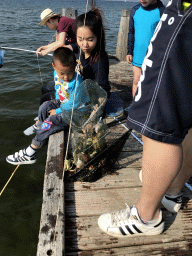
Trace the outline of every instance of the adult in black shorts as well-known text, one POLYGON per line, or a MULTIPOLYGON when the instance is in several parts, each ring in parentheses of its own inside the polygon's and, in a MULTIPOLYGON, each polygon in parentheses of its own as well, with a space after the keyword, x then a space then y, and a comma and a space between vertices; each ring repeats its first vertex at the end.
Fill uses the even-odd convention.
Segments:
POLYGON ((161 201, 168 210, 172 212, 177 212, 180 208, 182 200, 180 192, 186 180, 192 173, 187 173, 181 169, 183 157, 182 143, 189 130, 192 126, 192 23, 192 6, 190 5, 187 9, 183 10, 183 2, 180 0, 170 0, 151 40, 142 68, 142 74, 140 79, 135 97, 130 109, 127 124, 131 128, 139 132, 143 135, 142 182, 142 193, 138 202, 132 207, 127 206, 127 209, 102 215, 98 221, 99 227, 108 234, 117 237, 126 237, 142 235, 156 235, 162 233, 164 228, 164 223, 159 205, 161 201))

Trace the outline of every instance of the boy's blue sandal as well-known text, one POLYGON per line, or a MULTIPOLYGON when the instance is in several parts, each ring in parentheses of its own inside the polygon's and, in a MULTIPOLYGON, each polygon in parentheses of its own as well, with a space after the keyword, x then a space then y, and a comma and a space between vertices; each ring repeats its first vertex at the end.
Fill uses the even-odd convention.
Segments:
POLYGON ((152 223, 144 223, 140 218, 138 214, 137 209, 133 205, 130 209, 128 205, 127 208, 124 210, 114 212, 101 215, 98 220, 98 224, 101 230, 107 234, 111 236, 123 238, 128 237, 138 236, 149 235, 157 235, 163 232, 164 228, 164 221, 162 217, 162 213, 160 210, 159 218, 152 223))
POLYGON ((36 157, 36 153, 31 156, 27 155, 26 150, 24 149, 22 150, 21 150, 12 155, 9 155, 6 159, 7 162, 14 165, 32 164, 34 164, 35 163, 37 159, 36 157))

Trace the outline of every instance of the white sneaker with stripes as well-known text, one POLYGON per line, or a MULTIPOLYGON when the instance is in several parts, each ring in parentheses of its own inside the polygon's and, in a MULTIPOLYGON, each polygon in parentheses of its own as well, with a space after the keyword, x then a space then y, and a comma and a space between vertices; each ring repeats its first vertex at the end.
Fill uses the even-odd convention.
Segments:
POLYGON ((151 224, 152 223, 144 223, 140 218, 137 211, 136 207, 129 208, 127 205, 127 209, 124 210, 111 213, 104 214, 100 216, 98 220, 98 224, 101 230, 107 234, 111 236, 125 238, 125 237, 129 237, 147 235, 157 235, 163 232, 164 228, 164 221, 162 217, 162 212, 160 211, 159 217, 156 221, 151 224))
POLYGON ((174 196, 170 196, 165 194, 165 195, 162 200, 161 202, 165 208, 169 211, 173 213, 178 213, 182 205, 183 199, 183 197, 182 192, 181 194, 174 196))
MULTIPOLYGON (((173 213, 178 213, 182 205, 183 197, 182 193, 178 194, 180 195, 172 196, 165 194, 161 202, 165 208, 169 211, 173 213)), ((142 183, 142 170, 140 170, 139 174, 139 178, 142 183)))
POLYGON ((36 157, 36 153, 35 153, 31 156, 27 155, 26 150, 24 149, 22 150, 21 150, 12 155, 9 155, 6 159, 7 162, 14 165, 32 164, 34 164, 35 163, 37 159, 36 157))
POLYGON ((35 124, 29 127, 25 130, 22 132, 26 135, 29 136, 35 133, 36 133, 36 132, 38 128, 36 124, 35 122, 35 124))

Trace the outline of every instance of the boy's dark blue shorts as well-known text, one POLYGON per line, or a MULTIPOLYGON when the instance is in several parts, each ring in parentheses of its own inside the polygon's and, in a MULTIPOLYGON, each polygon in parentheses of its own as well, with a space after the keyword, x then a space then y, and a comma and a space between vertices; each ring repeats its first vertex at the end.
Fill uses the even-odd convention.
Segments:
POLYGON ((182 142, 189 129, 192 127, 192 5, 183 12, 181 5, 181 0, 170 0, 152 38, 142 67, 142 74, 140 79, 135 97, 129 111, 129 115, 127 121, 127 126, 152 139, 162 142, 174 144, 178 144, 182 142))

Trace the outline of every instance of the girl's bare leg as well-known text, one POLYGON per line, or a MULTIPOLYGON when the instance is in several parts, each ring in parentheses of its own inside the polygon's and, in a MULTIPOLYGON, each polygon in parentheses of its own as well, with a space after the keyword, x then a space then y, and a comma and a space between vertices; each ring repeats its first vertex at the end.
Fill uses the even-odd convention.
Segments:
POLYGON ((179 172, 182 164, 182 157, 183 153, 181 144, 177 145, 170 144, 159 142, 143 136, 143 147, 142 170, 142 193, 140 198, 136 206, 138 210, 140 217, 145 220, 150 220, 158 218, 159 212, 159 205, 164 195, 179 172))
POLYGON ((167 191, 166 194, 171 195, 179 195, 184 185, 192 175, 192 129, 190 129, 182 144, 183 148, 183 163, 180 171, 167 191))

